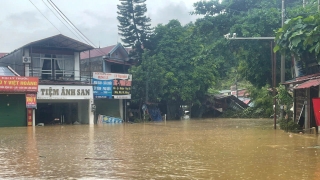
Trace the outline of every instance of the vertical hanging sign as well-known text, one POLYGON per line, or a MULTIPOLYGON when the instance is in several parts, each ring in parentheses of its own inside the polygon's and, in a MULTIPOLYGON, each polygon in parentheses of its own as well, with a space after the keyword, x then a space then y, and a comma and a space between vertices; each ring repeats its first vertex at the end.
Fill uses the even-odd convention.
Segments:
POLYGON ((33 109, 27 109, 27 126, 32 126, 33 118, 33 109))
POLYGON ((37 108, 36 94, 26 94, 26 108, 35 108, 33 109, 37 108))

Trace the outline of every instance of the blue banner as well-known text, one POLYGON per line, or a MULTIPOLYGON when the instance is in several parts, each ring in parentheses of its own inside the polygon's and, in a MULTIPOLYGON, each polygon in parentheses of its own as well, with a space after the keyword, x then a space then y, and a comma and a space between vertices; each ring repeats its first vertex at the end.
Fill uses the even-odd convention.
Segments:
POLYGON ((93 90, 94 98, 101 98, 112 99, 113 84, 113 80, 105 80, 97 79, 93 78, 93 84, 95 84, 95 86, 93 86, 93 90))

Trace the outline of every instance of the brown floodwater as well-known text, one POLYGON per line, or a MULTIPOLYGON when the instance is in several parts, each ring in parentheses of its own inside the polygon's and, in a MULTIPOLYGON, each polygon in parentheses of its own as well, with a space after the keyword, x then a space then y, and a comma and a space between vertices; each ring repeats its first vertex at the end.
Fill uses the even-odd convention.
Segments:
POLYGON ((318 135, 294 134, 287 133, 281 130, 273 130, 273 120, 269 119, 248 120, 244 119, 206 119, 204 120, 193 120, 171 121, 155 123, 111 124, 89 126, 89 125, 61 125, 38 127, 0 128, 0 179, 206 179, 262 179, 279 180, 283 179, 316 180, 320 179, 320 144, 318 135))

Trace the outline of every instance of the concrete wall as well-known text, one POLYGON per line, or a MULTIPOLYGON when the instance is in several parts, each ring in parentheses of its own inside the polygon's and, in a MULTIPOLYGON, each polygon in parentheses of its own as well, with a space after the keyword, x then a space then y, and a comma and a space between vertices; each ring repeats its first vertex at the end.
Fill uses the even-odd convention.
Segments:
POLYGON ((81 124, 89 124, 89 110, 88 112, 89 106, 89 101, 87 100, 81 100, 80 102, 79 100, 78 107, 78 117, 81 124))
POLYGON ((115 117, 122 117, 121 114, 120 110, 122 107, 122 105, 120 109, 120 101, 121 100, 113 99, 95 99, 95 103, 97 108, 96 111, 96 115, 100 115, 98 114, 105 115, 115 117))

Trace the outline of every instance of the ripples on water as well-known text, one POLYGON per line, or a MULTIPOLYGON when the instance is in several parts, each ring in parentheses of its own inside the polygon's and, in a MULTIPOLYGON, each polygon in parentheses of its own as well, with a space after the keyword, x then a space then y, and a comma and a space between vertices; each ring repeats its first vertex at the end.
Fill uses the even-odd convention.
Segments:
POLYGON ((320 179, 319 142, 317 135, 301 135, 297 134, 291 135, 281 130, 273 130, 272 120, 268 119, 251 120, 239 119, 207 119, 205 120, 189 120, 155 123, 127 124, 104 125, 96 126, 81 125, 59 126, 61 125, 30 128, 25 127, 19 128, 0 128, 0 179, 6 179, 150 179, 300 179, 320 179))

